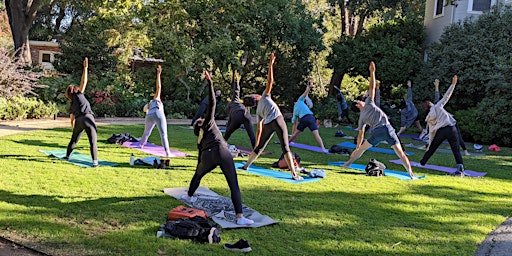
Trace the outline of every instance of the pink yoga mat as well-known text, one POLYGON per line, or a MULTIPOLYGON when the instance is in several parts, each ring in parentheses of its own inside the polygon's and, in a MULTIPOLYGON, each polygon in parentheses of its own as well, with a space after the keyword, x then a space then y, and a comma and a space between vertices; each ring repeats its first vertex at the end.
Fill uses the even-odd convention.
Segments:
MULTIPOLYGON (((419 164, 421 163, 410 161, 411 166, 421 168, 439 171, 448 173, 452 174, 452 173, 456 172, 456 168, 433 165, 427 164, 423 166, 419 164)), ((488 173, 486 172, 478 172, 469 170, 465 170, 464 173, 467 176, 476 177, 480 177, 484 176, 488 173)), ((395 160, 390 160, 390 162, 397 164, 402 164, 402 161, 399 159, 395 160)))
MULTIPOLYGON (((145 145, 142 149, 139 147, 140 143, 138 142, 124 142, 122 145, 126 147, 136 149, 149 154, 162 157, 167 157, 166 154, 165 150, 163 146, 156 145, 148 142, 145 145)), ((188 154, 175 150, 170 149, 172 155, 168 157, 183 157, 188 156, 188 154)))

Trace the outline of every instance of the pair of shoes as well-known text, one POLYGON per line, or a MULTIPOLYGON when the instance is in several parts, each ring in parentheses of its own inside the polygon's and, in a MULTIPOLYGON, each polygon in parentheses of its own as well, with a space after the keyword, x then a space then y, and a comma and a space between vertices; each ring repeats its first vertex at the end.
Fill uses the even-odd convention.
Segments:
POLYGON ((304 180, 305 179, 301 176, 297 175, 296 176, 292 176, 293 180, 300 181, 300 180, 304 180))
POLYGON ((236 224, 239 225, 250 225, 254 223, 254 221, 244 217, 240 217, 242 218, 237 218, 236 224))
POLYGON ((464 171, 464 166, 461 164, 457 164, 457 168, 456 172, 455 172, 450 175, 458 177, 463 177, 465 176, 464 171))
POLYGON ((197 201, 197 197, 195 196, 189 196, 186 194, 184 195, 183 195, 179 198, 182 198, 180 199, 188 203, 193 203, 197 201))
POLYGON ((252 251, 252 250, 247 240, 243 239, 241 239, 234 244, 225 244, 224 247, 226 249, 234 251, 243 252, 248 252, 252 251))
POLYGON ((218 232, 217 228, 211 228, 208 237, 208 242, 211 244, 216 244, 220 243, 221 239, 219 235, 219 230, 218 232))

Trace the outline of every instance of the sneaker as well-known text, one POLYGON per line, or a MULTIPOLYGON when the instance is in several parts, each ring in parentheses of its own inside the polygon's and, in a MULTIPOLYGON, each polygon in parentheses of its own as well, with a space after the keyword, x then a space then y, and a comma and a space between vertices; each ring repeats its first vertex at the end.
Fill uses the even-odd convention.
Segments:
POLYGON ((193 196, 189 196, 185 194, 186 195, 183 195, 179 198, 182 198, 180 199, 188 203, 193 203, 197 201, 197 197, 193 196))
POLYGON ((240 217, 242 218, 237 218, 236 224, 239 225, 250 225, 254 223, 254 221, 244 217, 240 217))
POLYGON ((208 237, 208 242, 211 244, 216 244, 220 243, 221 239, 219 235, 219 230, 218 232, 217 228, 211 228, 208 237))
POLYGON ((325 149, 322 151, 326 154, 330 154, 329 149, 325 149))
POLYGON ((252 251, 252 250, 247 240, 241 239, 234 244, 225 244, 224 247, 226 249, 234 251, 243 252, 248 252, 252 251))
POLYGON ((422 129, 424 130, 420 133, 419 138, 422 140, 426 140, 427 138, 428 132, 427 134, 427 129, 422 129))
POLYGON ((452 172, 451 176, 460 177, 461 177, 461 178, 465 176, 464 173, 464 172, 457 171, 453 173, 452 172))
POLYGON ((296 176, 292 176, 293 180, 300 181, 305 179, 301 176, 297 175, 296 176))

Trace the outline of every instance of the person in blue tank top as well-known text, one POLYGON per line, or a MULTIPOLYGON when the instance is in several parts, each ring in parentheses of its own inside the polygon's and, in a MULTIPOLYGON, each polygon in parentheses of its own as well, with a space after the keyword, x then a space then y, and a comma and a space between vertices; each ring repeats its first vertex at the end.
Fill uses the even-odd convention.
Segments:
POLYGON ((161 98, 161 78, 162 67, 158 64, 156 79, 156 90, 153 99, 143 108, 146 113, 145 122, 145 129, 140 141, 140 147, 143 148, 147 142, 148 139, 155 125, 159 131, 162 145, 164 147, 167 157, 171 156, 168 139, 167 130, 167 122, 166 117, 164 111, 164 107, 161 98))

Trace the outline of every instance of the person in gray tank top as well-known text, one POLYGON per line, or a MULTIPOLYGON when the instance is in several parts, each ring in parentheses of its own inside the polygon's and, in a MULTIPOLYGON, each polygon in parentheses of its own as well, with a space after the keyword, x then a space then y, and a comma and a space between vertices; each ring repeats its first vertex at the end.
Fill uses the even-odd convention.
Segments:
POLYGON ((353 106, 360 111, 360 114, 358 126, 357 146, 351 155, 349 159, 343 166, 348 167, 356 160, 359 159, 366 150, 382 141, 387 141, 389 145, 393 148, 396 154, 401 160, 404 167, 412 179, 417 179, 413 172, 408 158, 403 149, 394 129, 391 125, 386 114, 374 102, 376 82, 375 73, 375 64, 372 60, 369 67, 370 75, 370 83, 368 92, 368 96, 363 102, 360 98, 353 101, 353 106), (369 128, 370 132, 369 138, 363 142, 366 124, 369 128))

